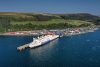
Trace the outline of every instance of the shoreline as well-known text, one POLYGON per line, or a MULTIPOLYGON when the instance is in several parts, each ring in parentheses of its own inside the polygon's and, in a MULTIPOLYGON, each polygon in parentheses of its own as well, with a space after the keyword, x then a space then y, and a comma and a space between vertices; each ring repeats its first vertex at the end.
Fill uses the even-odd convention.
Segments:
POLYGON ((83 31, 79 33, 68 34, 64 36, 71 36, 75 35, 84 34, 92 32, 94 32, 100 28, 93 28, 95 29, 83 31))
POLYGON ((47 32, 51 33, 52 32, 56 34, 57 33, 59 33, 59 35, 64 36, 69 36, 76 35, 83 34, 91 32, 93 32, 99 29, 99 27, 91 27, 87 28, 89 27, 86 27, 82 28, 70 28, 59 30, 37 30, 33 31, 35 30, 31 31, 23 31, 13 32, 9 32, 1 34, 0 35, 1 36, 39 36, 44 35, 49 33, 47 32), (16 33, 16 34, 15 35, 15 33, 16 33))

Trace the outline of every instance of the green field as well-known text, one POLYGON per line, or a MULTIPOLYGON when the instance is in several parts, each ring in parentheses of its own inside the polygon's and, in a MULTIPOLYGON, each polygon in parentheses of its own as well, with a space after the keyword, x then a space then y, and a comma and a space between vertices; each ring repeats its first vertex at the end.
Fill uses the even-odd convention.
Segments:
POLYGON ((87 23, 93 25, 92 23, 84 21, 78 20, 70 20, 58 19, 51 19, 53 20, 45 21, 29 21, 17 22, 13 21, 10 23, 14 25, 19 24, 17 25, 24 24, 22 25, 30 23, 36 25, 45 25, 54 24, 57 23, 55 24, 63 23, 67 23, 71 25, 80 26, 82 24, 86 24, 87 23))
POLYGON ((79 26, 83 24, 87 24, 94 25, 94 24, 89 22, 78 20, 68 20, 67 23, 71 25, 79 26))
POLYGON ((62 23, 66 22, 66 20, 58 19, 51 19, 53 20, 45 21, 25 21, 17 22, 13 21, 10 23, 14 25, 17 24, 26 24, 31 23, 35 25, 40 25, 38 24, 45 25, 56 23, 62 23))

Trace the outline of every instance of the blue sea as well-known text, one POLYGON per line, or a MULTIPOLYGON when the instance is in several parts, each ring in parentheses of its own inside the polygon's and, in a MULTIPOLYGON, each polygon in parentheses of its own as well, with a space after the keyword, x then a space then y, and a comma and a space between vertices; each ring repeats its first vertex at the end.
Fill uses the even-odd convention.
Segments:
POLYGON ((21 45, 28 43, 30 43, 32 40, 34 36, 0 36, 0 67, 100 67, 100 30, 97 30, 97 31, 89 33, 77 35, 71 36, 65 36, 61 38, 55 40, 49 43, 37 48, 33 49, 27 49, 23 51, 19 52, 16 48, 21 45))

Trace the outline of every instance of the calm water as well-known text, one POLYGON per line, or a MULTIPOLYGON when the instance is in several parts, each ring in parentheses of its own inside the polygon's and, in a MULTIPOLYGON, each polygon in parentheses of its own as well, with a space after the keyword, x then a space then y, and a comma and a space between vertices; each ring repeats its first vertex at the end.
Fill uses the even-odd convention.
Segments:
POLYGON ((0 37, 0 67, 100 67, 100 30, 97 31, 92 33, 89 33, 80 35, 67 37, 63 37, 52 42, 48 44, 42 46, 35 49, 26 49, 25 51, 19 52, 16 50, 16 46, 17 47, 23 44, 28 43, 32 41, 32 37, 28 36, 27 37, 21 36, 23 37, 9 37, 5 36, 4 38, 4 36, 0 37))

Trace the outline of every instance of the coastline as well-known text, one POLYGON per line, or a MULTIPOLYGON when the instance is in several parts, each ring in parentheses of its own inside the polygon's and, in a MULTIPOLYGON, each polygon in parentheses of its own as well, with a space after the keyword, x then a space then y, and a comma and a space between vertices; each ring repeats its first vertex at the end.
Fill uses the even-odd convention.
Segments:
POLYGON ((68 33, 70 34, 65 34, 65 36, 71 36, 76 35, 83 34, 91 32, 94 32, 100 28, 94 28, 92 29, 91 29, 79 32, 80 33, 74 33, 72 34, 68 33))
POLYGON ((83 34, 90 32, 93 32, 99 29, 100 26, 94 26, 96 27, 91 27, 77 28, 70 28, 58 30, 38 30, 28 31, 24 31, 10 32, 0 34, 0 36, 39 36, 44 35, 50 33, 58 34, 62 36, 70 36, 74 35, 83 34))

